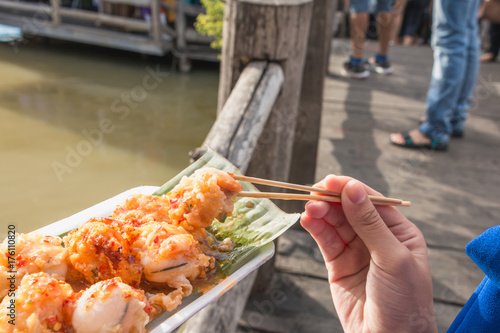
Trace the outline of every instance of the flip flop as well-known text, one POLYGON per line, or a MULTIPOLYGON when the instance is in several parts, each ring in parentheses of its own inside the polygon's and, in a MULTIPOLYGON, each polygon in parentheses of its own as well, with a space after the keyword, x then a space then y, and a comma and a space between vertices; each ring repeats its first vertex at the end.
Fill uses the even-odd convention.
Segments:
POLYGON ((403 137, 405 141, 405 143, 401 144, 393 141, 390 139, 391 144, 401 147, 405 148, 416 149, 423 149, 439 151, 447 151, 448 147, 448 144, 442 143, 435 141, 430 142, 432 143, 420 144, 415 144, 410 136, 408 131, 405 131, 400 133, 403 137))

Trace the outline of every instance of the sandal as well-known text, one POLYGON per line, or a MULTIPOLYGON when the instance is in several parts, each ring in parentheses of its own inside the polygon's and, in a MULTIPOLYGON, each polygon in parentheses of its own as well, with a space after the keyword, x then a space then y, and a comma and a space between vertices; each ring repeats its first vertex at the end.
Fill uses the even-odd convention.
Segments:
POLYGON ((403 137, 405 141, 405 143, 401 144, 393 141, 390 139, 391 144, 401 147, 405 148, 418 149, 423 149, 439 151, 447 151, 449 145, 441 142, 433 141, 431 143, 415 144, 409 134, 410 133, 406 131, 400 133, 403 137))

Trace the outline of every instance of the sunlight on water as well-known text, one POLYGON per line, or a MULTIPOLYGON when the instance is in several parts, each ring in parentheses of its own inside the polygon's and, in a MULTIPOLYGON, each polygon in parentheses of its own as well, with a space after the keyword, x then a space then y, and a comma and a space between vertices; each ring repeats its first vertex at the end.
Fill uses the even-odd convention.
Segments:
POLYGON ((58 42, 47 44, 32 42, 20 47, 17 53, 6 44, 0 44, 0 199, 2 203, 1 235, 5 234, 9 223, 17 226, 17 232, 27 232, 70 215, 135 186, 146 185, 161 185, 188 165, 188 152, 202 143, 215 118, 218 76, 217 65, 195 66, 191 74, 170 73, 170 63, 163 58, 142 59, 139 55, 110 50, 58 42))

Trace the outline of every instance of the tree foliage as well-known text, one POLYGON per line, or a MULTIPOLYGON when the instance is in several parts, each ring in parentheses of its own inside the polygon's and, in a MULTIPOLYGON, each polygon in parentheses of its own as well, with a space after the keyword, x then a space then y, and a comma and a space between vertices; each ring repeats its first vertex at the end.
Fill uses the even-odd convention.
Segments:
POLYGON ((214 37, 216 39, 211 43, 211 47, 220 51, 222 47, 222 38, 223 22, 225 3, 221 0, 201 0, 202 5, 206 8, 206 14, 199 14, 194 25, 196 29, 200 34, 207 35, 214 37))

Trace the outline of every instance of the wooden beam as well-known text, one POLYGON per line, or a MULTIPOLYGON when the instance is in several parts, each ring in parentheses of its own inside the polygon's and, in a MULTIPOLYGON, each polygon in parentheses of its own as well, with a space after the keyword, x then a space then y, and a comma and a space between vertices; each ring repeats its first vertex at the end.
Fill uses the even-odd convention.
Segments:
POLYGON ((68 18, 80 19, 90 21, 92 21, 95 25, 102 24, 102 23, 121 27, 130 30, 148 32, 151 28, 150 24, 146 22, 141 20, 122 17, 113 16, 108 14, 104 14, 82 10, 64 8, 60 8, 60 16, 68 18))
POLYGON ((151 18, 151 31, 153 36, 153 40, 157 42, 160 42, 161 38, 161 30, 160 9, 160 5, 158 0, 150 0, 151 18))
POLYGON ((207 35, 203 35, 199 33, 193 28, 187 28, 185 34, 185 38, 187 43, 190 42, 195 43, 210 44, 214 39, 214 37, 207 35))
POLYGON ((124 4, 141 7, 149 7, 150 5, 150 0, 103 0, 99 1, 104 3, 104 2, 116 4, 124 4))
POLYGON ((244 66, 250 60, 266 59, 281 64, 284 71, 285 81, 280 95, 275 105, 249 169, 252 174, 260 177, 286 181, 288 177, 293 145, 293 140, 305 58, 312 10, 312 0, 234 0, 226 2, 226 8, 224 22, 222 60, 218 107, 221 110, 244 66))
POLYGON ((59 26, 61 22, 60 13, 59 14, 60 8, 60 0, 50 0, 50 3, 52 7, 52 25, 55 27, 59 26))
POLYGON ((187 47, 186 34, 187 25, 186 21, 185 10, 186 4, 182 1, 176 1, 176 17, 175 21, 176 39, 176 52, 179 63, 178 65, 180 70, 183 72, 188 72, 190 69, 189 59, 187 57, 184 53, 187 47))
MULTIPOLYGON (((304 184, 313 184, 315 180, 317 154, 320 131, 323 97, 324 78, 327 70, 329 46, 332 40, 332 7, 336 7, 337 0, 314 0, 313 13, 314 20, 311 20, 310 35, 308 42, 306 60, 304 70, 297 121, 289 181, 293 183, 304 184)), ((283 206, 287 211, 294 212, 303 211, 305 203, 296 201, 286 201, 283 206)))
POLYGON ((261 79, 268 64, 264 61, 250 63, 244 70, 222 110, 219 114, 216 121, 212 127, 205 140, 203 145, 207 145, 211 147, 223 156, 228 156, 232 138, 233 138, 242 120, 248 106, 257 88, 257 84, 261 79))
POLYGON ((206 12, 205 8, 203 6, 197 5, 187 5, 184 7, 184 11, 185 15, 190 16, 196 17, 197 16, 200 14, 205 14, 206 12))
POLYGON ((58 28, 53 28, 51 24, 43 24, 38 25, 34 22, 28 21, 26 16, 16 15, 0 11, 0 22, 13 26, 21 28, 24 34, 31 35, 40 36, 81 43, 106 47, 159 56, 162 56, 173 49, 172 41, 164 40, 160 43, 154 42, 149 36, 137 34, 131 34, 123 32, 101 29, 94 27, 87 27, 79 25, 68 24, 63 22, 58 28))
MULTIPOLYGON (((292 154, 292 148, 306 49, 312 10, 312 0, 227 0, 224 21, 222 58, 219 91, 218 109, 219 117, 226 115, 226 110, 234 103, 232 89, 237 90, 238 79, 247 64, 253 60, 265 60, 274 63, 282 74, 271 75, 278 81, 285 79, 280 93, 271 98, 264 97, 261 93, 277 84, 272 81, 262 80, 263 88, 255 90, 255 101, 267 105, 266 99, 275 100, 265 126, 261 123, 256 124, 257 119, 244 119, 245 127, 256 126, 261 133, 258 137, 263 139, 253 148, 255 143, 243 140, 244 136, 251 137, 257 141, 257 133, 247 134, 242 130, 233 137, 241 138, 234 143, 231 158, 243 164, 250 160, 249 151, 254 151, 247 173, 265 178, 287 180, 292 154), (240 154, 244 154, 245 158, 240 159, 240 154)), ((181 332, 197 333, 206 332, 234 332, 255 278, 255 272, 242 283, 237 284, 233 289, 216 302, 211 304, 185 324, 181 332)), ((223 150, 227 151, 227 143, 221 139, 223 150)), ((225 140, 234 141, 231 131, 225 140)))
POLYGON ((270 63, 267 67, 265 72, 258 85, 241 123, 232 140, 229 149, 228 159, 237 165, 246 166, 241 172, 246 172, 259 139, 280 92, 284 79, 284 75, 281 66, 275 63, 270 63))
POLYGON ((42 4, 37 4, 20 2, 0 0, 0 8, 9 9, 13 9, 21 11, 32 12, 49 15, 51 15, 52 11, 52 9, 50 5, 42 4))

